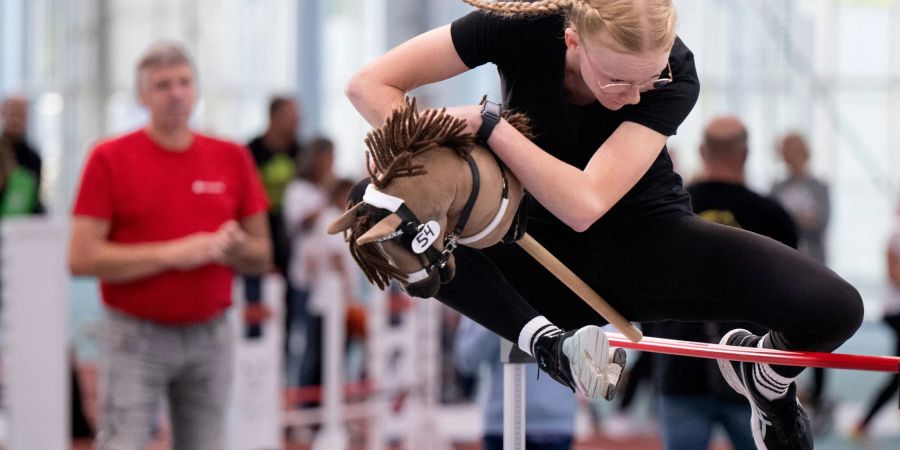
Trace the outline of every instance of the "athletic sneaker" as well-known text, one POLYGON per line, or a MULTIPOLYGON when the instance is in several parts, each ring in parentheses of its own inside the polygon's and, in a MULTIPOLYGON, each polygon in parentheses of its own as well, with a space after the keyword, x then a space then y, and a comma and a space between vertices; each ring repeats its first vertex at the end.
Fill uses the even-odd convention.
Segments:
POLYGON ((553 335, 540 337, 534 345, 533 353, 538 363, 538 367, 557 381, 575 391, 580 392, 589 398, 598 398, 613 399, 626 359, 626 353, 622 348, 610 349, 606 335, 601 328, 591 325, 579 329, 553 335))
MULTIPOLYGON (((751 430, 757 448, 761 450, 780 450, 784 449, 799 450, 813 449, 812 435, 810 431, 810 421, 796 397, 796 385, 791 383, 784 397, 774 400, 768 400, 756 389, 753 377, 754 363, 747 363, 725 360, 717 360, 721 372, 728 383, 734 390, 748 399, 751 407, 751 430)), ((727 333, 721 340, 720 344, 748 347, 757 347, 762 338, 742 329, 736 329, 727 333)))

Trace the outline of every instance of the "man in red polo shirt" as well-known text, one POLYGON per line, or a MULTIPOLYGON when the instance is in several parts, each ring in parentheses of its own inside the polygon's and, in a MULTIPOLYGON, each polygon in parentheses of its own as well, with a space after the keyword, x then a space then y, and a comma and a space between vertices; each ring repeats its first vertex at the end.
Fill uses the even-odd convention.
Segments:
POLYGON ((97 144, 87 160, 73 212, 69 260, 70 270, 76 275, 98 277, 105 307, 101 352, 101 417, 97 440, 98 448, 144 448, 151 439, 156 415, 163 396, 168 398, 175 449, 218 449, 223 447, 224 415, 230 390, 232 355, 232 333, 223 314, 231 303, 232 272, 261 273, 272 264, 265 194, 248 152, 239 145, 196 133, 189 128, 189 118, 196 99, 195 70, 187 53, 178 44, 162 43, 149 48, 137 66, 137 89, 141 103, 149 110, 149 123, 142 129, 97 144))

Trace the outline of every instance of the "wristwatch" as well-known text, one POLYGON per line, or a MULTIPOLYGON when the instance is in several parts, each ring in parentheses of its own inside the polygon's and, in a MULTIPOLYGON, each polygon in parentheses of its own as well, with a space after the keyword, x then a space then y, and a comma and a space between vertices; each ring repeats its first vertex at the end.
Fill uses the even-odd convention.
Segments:
POLYGON ((481 111, 482 123, 476 134, 476 143, 483 146, 487 146, 487 142, 494 128, 499 122, 501 118, 501 113, 502 109, 500 104, 485 100, 481 111))

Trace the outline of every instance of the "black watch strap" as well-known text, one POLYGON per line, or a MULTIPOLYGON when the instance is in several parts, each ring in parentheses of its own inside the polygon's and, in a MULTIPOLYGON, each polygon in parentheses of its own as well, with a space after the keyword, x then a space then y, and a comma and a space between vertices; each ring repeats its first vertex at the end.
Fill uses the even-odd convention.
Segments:
POLYGON ((485 100, 483 104, 481 115, 482 119, 481 125, 476 134, 476 142, 483 146, 487 146, 488 139, 501 118, 501 105, 490 101, 485 100))

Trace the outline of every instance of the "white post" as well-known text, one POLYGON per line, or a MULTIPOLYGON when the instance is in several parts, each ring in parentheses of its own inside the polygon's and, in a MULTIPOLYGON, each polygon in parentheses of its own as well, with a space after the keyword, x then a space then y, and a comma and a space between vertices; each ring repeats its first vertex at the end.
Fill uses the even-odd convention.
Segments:
POLYGON ((427 448, 431 450, 448 450, 453 447, 442 433, 436 421, 435 415, 440 396, 441 345, 440 341, 442 305, 435 299, 424 300, 416 299, 416 335, 412 352, 412 366, 418 376, 410 380, 413 386, 421 382, 421 390, 416 389, 415 401, 409 403, 416 406, 411 412, 413 416, 410 422, 413 428, 409 430, 409 448, 427 448))
POLYGON ((232 397, 227 417, 229 434, 227 446, 228 450, 246 450, 279 449, 283 446, 281 393, 283 366, 283 306, 285 283, 280 275, 270 274, 263 277, 261 301, 272 313, 268 320, 262 323, 262 332, 260 338, 246 338, 243 317, 245 298, 243 292, 243 280, 236 276, 234 295, 234 305, 229 313, 236 341, 234 360, 234 373, 232 397))
POLYGON ((366 325, 367 331, 366 345, 367 353, 366 363, 368 378, 379 392, 371 396, 366 402, 370 418, 367 430, 366 450, 385 450, 385 428, 384 424, 388 410, 387 400, 382 392, 384 388, 383 382, 386 371, 387 350, 384 338, 388 331, 388 294, 376 288, 370 288, 366 325))
POLYGON ((523 364, 507 363, 503 365, 504 377, 503 443, 504 450, 525 450, 525 400, 524 395, 525 369, 523 364))
POLYGON ((439 397, 439 351, 440 306, 435 300, 412 299, 408 309, 402 310, 400 323, 391 324, 390 294, 372 288, 367 318, 368 375, 376 390, 367 402, 369 418, 366 450, 383 450, 391 440, 400 441, 402 448, 440 450, 452 448, 436 426, 434 409, 439 397), (402 408, 394 409, 394 402, 402 398, 402 408))
POLYGON ((69 448, 70 415, 69 410, 69 364, 66 350, 67 334, 67 291, 70 279, 65 264, 65 251, 67 239, 67 227, 65 223, 44 218, 4 219, 0 225, 0 263, 2 267, 2 329, 4 333, 3 365, 4 375, 3 397, 6 404, 7 436, 3 448, 14 450, 44 449, 61 450, 69 448))
POLYGON ((526 408, 525 401, 525 365, 530 359, 533 363, 534 359, 518 349, 514 344, 501 338, 501 361, 503 365, 503 450, 525 450, 525 412, 526 408))
POLYGON ((345 309, 344 301, 341 295, 342 289, 341 283, 336 274, 329 274, 322 277, 320 282, 316 289, 323 293, 328 293, 331 298, 325 302, 326 306, 323 319, 323 347, 322 351, 323 365, 322 389, 323 399, 323 424, 313 443, 312 450, 344 450, 348 444, 348 436, 344 424, 343 365, 345 354, 344 348, 346 340, 345 319, 345 309))

